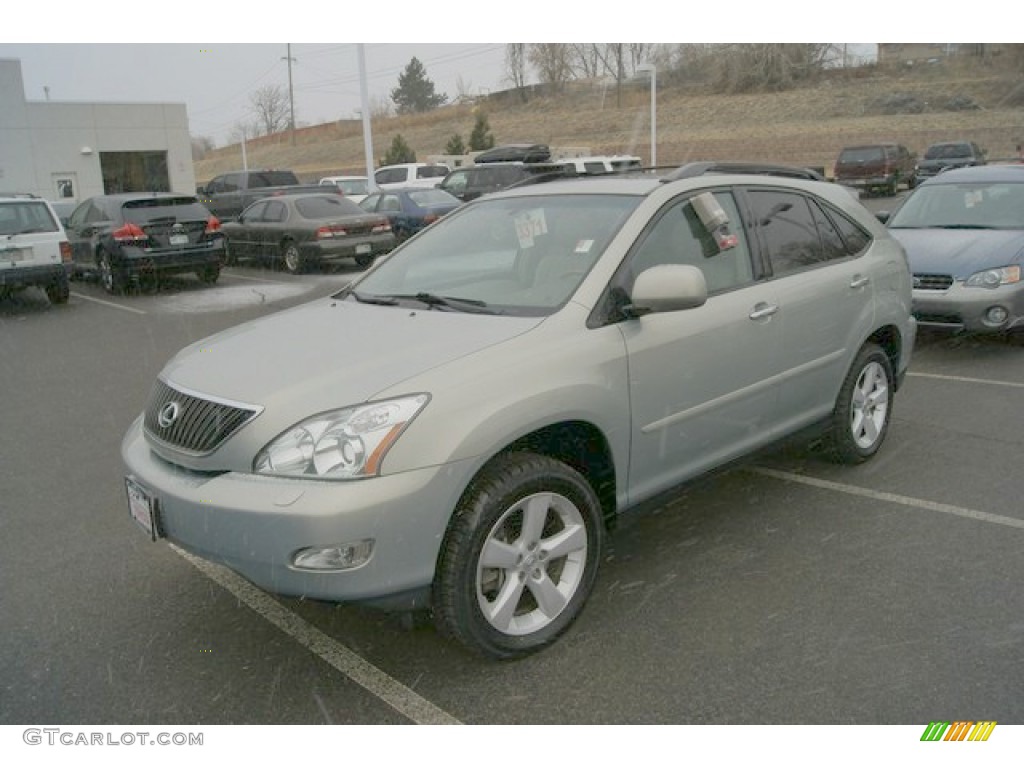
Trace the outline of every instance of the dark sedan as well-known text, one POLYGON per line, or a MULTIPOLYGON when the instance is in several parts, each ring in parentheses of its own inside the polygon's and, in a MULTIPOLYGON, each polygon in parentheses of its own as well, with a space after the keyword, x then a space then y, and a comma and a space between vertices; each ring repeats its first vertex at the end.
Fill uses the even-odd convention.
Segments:
POLYGON ((414 188, 410 187, 383 191, 370 195, 360 202, 360 207, 369 212, 375 212, 387 216, 390 221, 397 240, 401 241, 406 239, 461 205, 461 200, 438 188, 414 188))
POLYGON ((103 286, 109 293, 118 294, 130 286, 155 280, 159 274, 194 272, 205 283, 215 283, 219 276, 223 250, 220 222, 192 195, 152 192, 139 192, 96 196, 83 201, 71 214, 66 229, 72 248, 75 275, 97 272, 103 286))
POLYGON ((377 255, 392 250, 396 241, 387 217, 369 213, 345 198, 332 193, 318 193, 269 197, 258 200, 245 209, 237 221, 225 223, 221 229, 225 237, 225 263, 246 257, 266 259, 281 263, 286 271, 295 274, 322 263, 342 259, 353 259, 361 267, 369 266, 377 255))

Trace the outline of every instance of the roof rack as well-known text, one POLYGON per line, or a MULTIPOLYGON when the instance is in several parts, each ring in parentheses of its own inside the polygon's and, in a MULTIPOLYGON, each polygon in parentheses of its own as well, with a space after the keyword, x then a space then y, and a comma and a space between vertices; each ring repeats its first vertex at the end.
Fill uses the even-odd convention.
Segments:
POLYGON ((0 198, 8 198, 31 199, 40 199, 38 195, 32 193, 20 192, 0 192, 0 198))
POLYGON ((693 178, 711 174, 744 174, 778 176, 790 178, 818 181, 825 181, 824 177, 819 173, 808 168, 757 163, 701 161, 686 164, 679 167, 674 171, 662 177, 663 183, 682 179, 693 178))

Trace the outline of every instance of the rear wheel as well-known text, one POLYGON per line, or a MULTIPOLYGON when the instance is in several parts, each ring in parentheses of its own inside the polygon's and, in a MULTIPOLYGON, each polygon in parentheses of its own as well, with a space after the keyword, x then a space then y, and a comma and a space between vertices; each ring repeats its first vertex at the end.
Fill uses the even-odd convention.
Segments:
POLYGON ((198 278, 203 282, 209 284, 216 283, 220 275, 220 265, 210 265, 201 269, 196 272, 198 278))
POLYGON ((303 257, 297 245, 293 242, 289 241, 285 241, 281 247, 281 257, 285 270, 291 274, 298 274, 302 272, 305 266, 303 257))
POLYGON ((114 263, 110 254, 105 249, 100 249, 97 255, 97 265, 101 284, 106 291, 111 294, 120 294, 124 292, 126 283, 126 279, 123 271, 114 263))
POLYGON ((866 344, 859 352, 844 381, 833 412, 829 435, 829 448, 833 459, 841 463, 856 464, 867 460, 877 452, 885 437, 891 419, 894 382, 891 364, 883 350, 875 344, 866 344))
POLYGON ((443 544, 433 588, 432 606, 438 630, 487 657, 508 658, 535 652, 554 642, 574 621, 594 587, 603 539, 603 524, 599 501, 584 476, 559 461, 533 454, 517 453, 498 457, 473 482, 457 508, 443 544))
POLYGON ((54 304, 64 304, 69 301, 70 293, 70 286, 67 278, 63 277, 52 283, 46 286, 45 291, 50 301, 54 304))

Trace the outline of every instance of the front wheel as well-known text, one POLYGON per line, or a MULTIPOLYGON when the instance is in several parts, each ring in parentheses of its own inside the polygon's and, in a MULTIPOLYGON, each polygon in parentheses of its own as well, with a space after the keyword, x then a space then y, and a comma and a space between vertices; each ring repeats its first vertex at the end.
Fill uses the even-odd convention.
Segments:
POLYGON ((431 596, 435 621, 441 633, 454 638, 473 650, 496 659, 520 656, 535 652, 554 642, 574 622, 590 593, 596 577, 604 535, 600 504, 588 482, 575 470, 552 458, 526 453, 513 453, 496 458, 473 482, 459 504, 443 543, 431 596))
POLYGON ((894 379, 890 360, 881 348, 874 344, 866 344, 859 352, 844 381, 835 405, 830 426, 829 441, 830 452, 834 460, 841 463, 854 464, 864 462, 875 454, 882 444, 891 420, 894 379))

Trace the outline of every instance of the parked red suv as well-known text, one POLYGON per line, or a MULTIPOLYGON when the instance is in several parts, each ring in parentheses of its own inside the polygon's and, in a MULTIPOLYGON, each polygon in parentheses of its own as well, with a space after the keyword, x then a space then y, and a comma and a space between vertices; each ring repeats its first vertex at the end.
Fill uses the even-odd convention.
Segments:
POLYGON ((835 180, 841 184, 862 189, 869 193, 878 191, 893 196, 900 184, 906 184, 908 189, 912 189, 915 185, 916 156, 903 145, 894 143, 881 143, 846 147, 841 151, 835 166, 835 180))

